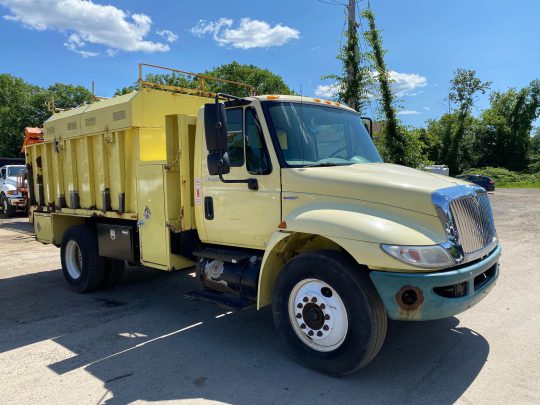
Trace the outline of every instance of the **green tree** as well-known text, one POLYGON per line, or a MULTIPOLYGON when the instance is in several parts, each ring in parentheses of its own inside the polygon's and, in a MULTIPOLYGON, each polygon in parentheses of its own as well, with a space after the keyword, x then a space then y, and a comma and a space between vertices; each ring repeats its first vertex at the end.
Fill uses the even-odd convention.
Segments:
POLYGON ((20 151, 24 137, 24 126, 34 126, 39 124, 38 119, 34 111, 35 96, 43 90, 38 87, 28 84, 24 80, 8 74, 0 74, 0 156, 9 157, 17 157, 20 153, 20 151))
POLYGON ((540 115, 540 80, 534 80, 529 85, 519 90, 511 88, 504 92, 493 92, 490 97, 490 107, 481 114, 481 124, 477 132, 475 142, 478 153, 476 164, 482 166, 502 167, 518 171, 526 169, 531 158, 530 149, 536 146, 531 140, 531 134, 533 127, 533 123, 540 115))
POLYGON ((30 84, 19 78, 8 74, 0 74, 0 156, 14 157, 19 155, 23 140, 24 140, 24 127, 40 127, 51 114, 47 106, 47 102, 54 98, 56 107, 63 109, 73 108, 93 100, 92 94, 82 86, 75 86, 58 83, 53 84, 46 89, 30 84))
POLYGON ((474 104, 475 98, 478 93, 484 94, 489 88, 491 84, 490 82, 482 82, 476 75, 475 70, 461 69, 455 70, 454 77, 451 81, 451 90, 448 99, 458 107, 456 109, 458 121, 458 127, 452 138, 450 149, 448 155, 448 164, 451 174, 458 174, 462 168, 460 164, 460 149, 466 130, 466 123, 474 104))

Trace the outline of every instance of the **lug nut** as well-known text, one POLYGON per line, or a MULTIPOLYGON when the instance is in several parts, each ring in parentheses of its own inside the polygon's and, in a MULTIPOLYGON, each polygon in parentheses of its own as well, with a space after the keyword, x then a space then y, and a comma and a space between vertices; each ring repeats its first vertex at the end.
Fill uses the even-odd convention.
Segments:
POLYGON ((306 327, 306 326, 304 323, 300 325, 301 330, 302 329, 305 329, 306 327))
POLYGON ((328 331, 329 330, 329 326, 328 325, 324 325, 323 328, 323 330, 328 331))
POLYGON ((314 334, 313 330, 310 330, 308 333, 309 336, 313 336, 314 334))
POLYGON ((303 306, 303 304, 302 303, 298 303, 297 308, 301 309, 303 306))
POLYGON ((321 303, 320 306, 320 308, 324 310, 326 307, 324 303, 321 303))
POLYGON ((311 301, 314 303, 318 302, 317 301, 317 298, 315 297, 313 297, 311 301))
POLYGON ((307 303, 309 301, 308 297, 304 297, 303 300, 303 302, 307 303))
POLYGON ((317 334, 318 337, 322 337, 323 335, 324 334, 320 331, 318 331, 317 334))
POLYGON ((326 314, 324 318, 326 319, 324 320, 330 320, 330 315, 328 314, 326 314))
POLYGON ((300 319, 301 317, 302 319, 302 314, 300 313, 299 312, 296 316, 296 318, 300 319))

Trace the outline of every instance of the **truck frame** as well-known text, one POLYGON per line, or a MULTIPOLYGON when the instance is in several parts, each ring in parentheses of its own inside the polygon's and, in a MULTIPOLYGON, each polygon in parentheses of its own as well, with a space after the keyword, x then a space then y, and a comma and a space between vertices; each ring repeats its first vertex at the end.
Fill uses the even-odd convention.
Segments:
POLYGON ((278 334, 297 359, 307 366, 334 375, 345 375, 366 366, 379 351, 385 339, 387 319, 424 320, 444 318, 466 310, 482 299, 494 286, 499 273, 500 249, 487 194, 479 187, 451 178, 383 162, 357 112, 336 102, 316 98, 279 95, 255 96, 251 86, 235 83, 249 93, 245 98, 207 91, 207 82, 216 78, 168 69, 192 77, 198 88, 181 88, 144 82, 140 64, 138 91, 54 114, 44 124, 44 141, 25 147, 31 203, 37 240, 60 247, 63 274, 71 288, 82 293, 118 284, 127 261, 166 271, 195 267, 208 298, 233 297, 245 305, 271 306, 278 334))

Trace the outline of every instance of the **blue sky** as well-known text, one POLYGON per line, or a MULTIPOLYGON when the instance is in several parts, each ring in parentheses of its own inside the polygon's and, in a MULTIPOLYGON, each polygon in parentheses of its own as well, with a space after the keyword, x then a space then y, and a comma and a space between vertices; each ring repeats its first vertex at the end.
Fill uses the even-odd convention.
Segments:
MULTIPOLYGON (((340 72, 340 62, 335 59, 344 25, 344 9, 315 0, 229 1, 196 1, 94 0, 90 3, 79 0, 0 0, 0 73, 10 73, 42 86, 57 82, 80 84, 90 87, 91 81, 95 81, 97 95, 112 96, 115 89, 132 83, 137 77, 137 63, 146 62, 199 72, 234 60, 267 68, 283 77, 292 88, 306 95, 327 95, 332 82, 319 80, 322 75, 340 72)), ((443 101, 448 92, 452 72, 459 67, 475 69, 480 79, 492 81, 495 90, 524 86, 540 75, 540 0, 516 0, 512 2, 477 0, 436 1, 432 0, 371 0, 387 50, 387 66, 393 71, 404 114, 399 115, 406 124, 421 125, 429 118, 441 116, 447 107, 443 101)), ((480 97, 478 107, 486 107, 487 97, 480 97)), ((358 2, 361 8, 366 6, 366 0, 358 2)))

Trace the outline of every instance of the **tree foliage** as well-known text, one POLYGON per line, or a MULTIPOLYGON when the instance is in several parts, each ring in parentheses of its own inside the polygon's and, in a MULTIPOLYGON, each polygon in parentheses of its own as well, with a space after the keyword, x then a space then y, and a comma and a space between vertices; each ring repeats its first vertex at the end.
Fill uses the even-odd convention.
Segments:
POLYGON ((25 127, 39 127, 50 115, 46 104, 54 97, 56 108, 72 108, 92 100, 93 96, 88 90, 81 86, 75 86, 57 83, 45 88, 30 84, 19 78, 8 74, 0 74, 0 156, 15 157, 19 155, 23 140, 25 127))
POLYGON ((475 148, 479 151, 474 164, 482 166, 504 167, 513 170, 525 170, 528 165, 530 156, 529 151, 535 144, 531 134, 533 123, 540 115, 540 80, 535 80, 528 86, 519 90, 511 88, 504 92, 493 92, 490 97, 491 106, 482 113, 475 141, 475 148))
POLYGON ((448 157, 448 164, 451 174, 458 174, 464 167, 463 161, 460 157, 460 147, 465 136, 467 119, 471 112, 477 93, 484 93, 490 88, 491 82, 482 82, 476 75, 475 70, 461 69, 457 69, 451 82, 451 89, 448 99, 457 106, 457 111, 458 127, 451 139, 448 157))

